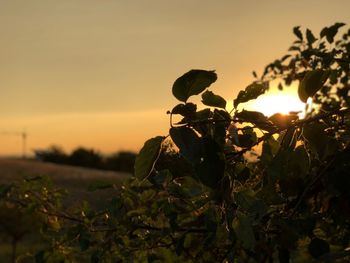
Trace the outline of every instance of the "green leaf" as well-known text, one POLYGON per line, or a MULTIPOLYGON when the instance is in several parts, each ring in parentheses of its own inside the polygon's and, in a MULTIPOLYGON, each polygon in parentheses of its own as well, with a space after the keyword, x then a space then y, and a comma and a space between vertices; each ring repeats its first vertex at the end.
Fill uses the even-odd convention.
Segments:
POLYGON ((242 213, 238 212, 237 216, 233 222, 233 228, 236 234, 238 239, 242 242, 243 247, 247 249, 252 249, 255 245, 256 242, 254 234, 252 227, 252 221, 249 217, 242 213))
POLYGON ((234 101, 234 107, 237 108, 237 106, 241 103, 243 103, 257 98, 261 95, 264 94, 268 87, 262 84, 254 83, 246 87, 247 88, 243 91, 240 91, 237 97, 234 101))
POLYGON ((330 71, 323 70, 319 69, 311 71, 310 71, 306 73, 298 88, 298 94, 301 101, 306 102, 309 97, 313 97, 317 91, 319 91, 327 80, 330 73, 330 71))
POLYGON ((191 129, 187 127, 174 127, 170 129, 170 134, 171 138, 176 145, 179 149, 180 150, 180 154, 189 162, 195 165, 199 163, 201 158, 202 148, 200 140, 197 134, 191 129))
POLYGON ((307 41, 310 46, 316 41, 316 39, 312 32, 308 29, 306 31, 306 35, 307 41))
POLYGON ((189 97, 193 95, 197 95, 204 91, 208 87, 217 80, 217 76, 214 71, 198 70, 192 70, 179 77, 174 83, 172 89, 173 94, 177 99, 181 101, 186 102, 189 97))
POLYGON ((301 30, 300 31, 300 26, 297 26, 293 28, 293 33, 301 40, 303 40, 303 36, 301 30))
POLYGON ((326 37, 326 38, 329 43, 333 43, 335 35, 338 33, 339 28, 340 28, 346 24, 342 23, 335 23, 334 25, 330 27, 326 27, 321 30, 320 35, 321 39, 322 37, 326 37))
POLYGON ((208 106, 217 107, 225 109, 226 107, 226 100, 221 97, 222 96, 216 95, 212 92, 207 90, 202 95, 202 103, 208 106))
POLYGON ((162 141, 163 143, 164 137, 162 136, 157 136, 146 141, 143 147, 137 157, 136 157, 134 169, 135 171, 135 177, 140 180, 142 180, 148 177, 152 171, 153 169, 154 164, 157 159, 160 152, 162 141))

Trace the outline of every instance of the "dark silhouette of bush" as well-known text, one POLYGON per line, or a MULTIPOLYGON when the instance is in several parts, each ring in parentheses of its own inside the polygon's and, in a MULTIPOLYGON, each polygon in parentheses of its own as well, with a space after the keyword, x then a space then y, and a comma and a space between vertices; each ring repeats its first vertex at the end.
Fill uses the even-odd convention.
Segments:
POLYGON ((92 149, 88 149, 81 147, 79 147, 72 152, 68 158, 68 164, 85 167, 94 168, 102 168, 102 157, 99 153, 92 149))
POLYGON ((136 155, 136 154, 132 152, 123 151, 111 155, 111 156, 106 157, 105 162, 103 168, 109 170, 111 170, 134 173, 134 166, 136 155))
POLYGON ((46 162, 50 162, 62 164, 66 164, 68 161, 68 157, 67 155, 60 146, 54 145, 53 145, 48 148, 49 149, 41 150, 34 150, 35 158, 42 161, 46 162))
POLYGON ((74 166, 78 166, 91 168, 105 170, 121 171, 124 172, 133 173, 136 153, 125 151, 118 152, 111 155, 104 156, 95 150, 82 147, 77 148, 70 153, 71 154, 66 154, 60 146, 53 145, 46 149, 42 150, 36 150, 34 151, 36 159, 44 162, 48 162, 60 164, 65 164, 74 166))

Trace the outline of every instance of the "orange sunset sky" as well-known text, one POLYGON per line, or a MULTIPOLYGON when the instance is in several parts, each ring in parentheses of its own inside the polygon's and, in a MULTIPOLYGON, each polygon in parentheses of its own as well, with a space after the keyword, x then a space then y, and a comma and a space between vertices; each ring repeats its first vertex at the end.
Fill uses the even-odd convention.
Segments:
POLYGON ((169 123, 166 111, 178 102, 171 96, 171 86, 176 78, 191 69, 216 69, 218 80, 211 90, 231 100, 254 79, 251 73, 254 69, 260 74, 264 66, 284 54, 294 39, 292 27, 300 24, 304 30, 308 26, 317 36, 320 29, 336 22, 350 23, 350 0, 344 0, 197 0, 137 0, 0 0, 0 155, 21 155, 21 137, 9 133, 26 131, 28 135, 27 153, 39 148, 45 148, 53 144, 60 145, 67 151, 79 146, 91 147, 105 154, 120 150, 138 150, 146 139, 158 135, 166 135, 169 123))

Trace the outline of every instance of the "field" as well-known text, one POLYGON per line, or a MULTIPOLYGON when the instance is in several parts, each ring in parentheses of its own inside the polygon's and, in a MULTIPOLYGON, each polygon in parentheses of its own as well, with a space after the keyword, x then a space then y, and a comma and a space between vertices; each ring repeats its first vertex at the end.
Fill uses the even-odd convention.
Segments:
MULTIPOLYGON (((87 191, 90 185, 97 181, 101 181, 115 184, 117 186, 121 184, 122 180, 130 176, 131 174, 108 171, 103 171, 91 169, 46 163, 44 163, 33 160, 7 159, 0 158, 0 184, 9 183, 23 180, 24 178, 40 176, 48 177, 56 187, 66 189, 67 191, 67 197, 64 202, 70 205, 74 203, 80 203, 85 200, 89 200, 92 205, 98 205, 117 193, 115 189, 113 189, 106 191, 87 191)), ((42 245, 37 236, 29 236, 20 243, 18 249, 18 255, 25 253, 30 253, 42 245)), ((10 255, 11 247, 10 241, 0 233, 0 262, 10 262, 9 255, 10 255)))

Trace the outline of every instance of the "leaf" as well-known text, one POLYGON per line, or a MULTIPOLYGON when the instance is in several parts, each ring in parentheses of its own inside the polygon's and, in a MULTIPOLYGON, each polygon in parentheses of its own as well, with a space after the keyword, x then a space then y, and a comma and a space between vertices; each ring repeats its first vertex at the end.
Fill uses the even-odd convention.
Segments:
POLYGON ((309 169, 310 165, 310 160, 304 145, 299 145, 294 151, 292 154, 292 155, 291 159, 290 157, 291 167, 293 171, 296 175, 302 176, 306 175, 309 169))
POLYGON ((307 41, 310 46, 316 41, 316 39, 312 32, 308 29, 306 31, 306 35, 307 41))
POLYGON ((252 227, 252 221, 249 217, 242 213, 238 212, 237 211, 237 216, 233 222, 233 228, 236 234, 238 239, 242 242, 243 247, 247 249, 252 249, 255 245, 256 242, 254 234, 252 227))
POLYGON ((243 91, 240 91, 237 97, 234 101, 234 107, 237 108, 237 106, 241 103, 243 103, 257 98, 261 95, 264 94, 268 87, 262 84, 254 83, 246 87, 247 88, 243 91))
POLYGON ((257 137, 256 133, 255 133, 253 128, 248 128, 244 130, 243 129, 243 134, 238 134, 237 142, 235 144, 240 147, 248 148, 252 146, 256 143, 257 139, 257 137))
POLYGON ((325 125, 318 123, 311 123, 309 124, 304 126, 302 133, 308 144, 312 152, 321 160, 336 153, 338 149, 338 144, 336 140, 336 139, 329 137, 325 131, 326 127, 325 125))
POLYGON ((300 26, 297 26, 293 28, 293 33, 301 40, 303 40, 303 36, 301 30, 300 31, 300 26))
POLYGON ((251 111, 243 110, 242 112, 236 113, 235 118, 239 119, 240 122, 249 122, 262 129, 270 131, 270 130, 274 130, 275 128, 273 124, 263 113, 255 111, 251 111))
POLYGON ((326 241, 316 237, 317 238, 313 238, 308 246, 308 250, 312 257, 317 258, 329 252, 330 252, 330 247, 328 243, 326 241))
POLYGON ((214 71, 198 70, 191 70, 186 73, 175 81, 172 88, 172 93, 177 99, 181 101, 186 102, 189 97, 193 95, 197 95, 204 91, 208 87, 217 80, 217 76, 214 71))
POLYGON ((142 180, 148 177, 152 171, 153 169, 154 164, 159 154, 164 137, 162 136, 157 136, 146 141, 143 147, 136 158, 135 163, 134 169, 135 171, 135 177, 140 180, 142 180))
POLYGON ((217 107, 225 109, 226 107, 226 100, 221 97, 222 96, 216 95, 212 92, 207 90, 202 95, 202 103, 208 106, 217 107))
POLYGON ((280 147, 280 144, 272 137, 271 137, 266 140, 264 140, 262 147, 262 153, 260 159, 265 165, 271 162, 273 158, 277 153, 280 147))
POLYGON ((205 185, 214 189, 218 185, 219 181, 223 178, 225 169, 225 161, 220 155, 220 146, 216 142, 216 141, 210 138, 205 138, 201 140, 203 152, 200 163, 196 165, 195 169, 197 176, 201 182, 205 185))
POLYGON ((300 83, 298 89, 298 93, 299 97, 302 102, 306 102, 309 97, 313 97, 317 91, 319 91, 327 80, 330 73, 330 71, 320 70, 322 69, 318 69, 316 70, 310 71, 306 73, 303 79, 300 83))
POLYGON ((196 112, 197 108, 197 105, 192 103, 187 103, 185 104, 179 104, 174 107, 171 112, 173 114, 179 114, 185 117, 188 116, 192 115, 196 112))
POLYGON ((346 24, 342 23, 335 23, 334 25, 330 27, 326 27, 321 30, 320 35, 321 39, 322 37, 326 37, 326 38, 329 43, 333 43, 335 35, 338 33, 339 28, 340 28, 346 24))
POLYGON ((194 165, 199 163, 201 158, 202 148, 200 140, 196 133, 191 129, 187 127, 174 127, 170 129, 170 134, 171 138, 176 145, 179 149, 180 150, 180 154, 189 162, 194 165))
POLYGON ((291 125, 292 121, 297 119, 299 117, 295 114, 291 114, 285 115, 280 113, 276 113, 269 117, 269 119, 276 127, 284 129, 291 125))

